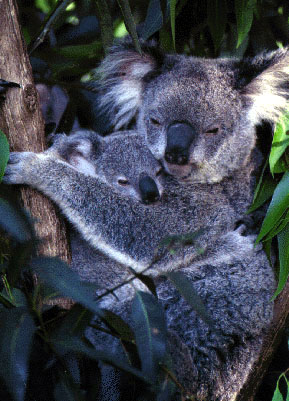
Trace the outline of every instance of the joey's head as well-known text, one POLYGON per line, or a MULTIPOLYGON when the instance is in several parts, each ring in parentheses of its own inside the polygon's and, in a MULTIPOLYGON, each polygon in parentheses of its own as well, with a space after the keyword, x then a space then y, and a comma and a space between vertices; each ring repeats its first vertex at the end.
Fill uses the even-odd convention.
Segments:
POLYGON ((63 158, 79 171, 87 175, 97 177, 123 196, 133 198, 138 200, 145 204, 152 204, 156 202, 160 199, 163 190, 162 181, 162 168, 160 164, 154 157, 146 145, 144 139, 134 131, 121 132, 112 134, 106 137, 101 137, 95 132, 84 130, 80 130, 70 135, 65 142, 60 153, 63 158))
POLYGON ((255 127, 263 120, 275 123, 285 108, 289 95, 288 85, 289 71, 289 50, 279 50, 250 59, 239 60, 231 59, 204 59, 179 55, 162 55, 153 44, 144 44, 141 57, 130 44, 126 42, 113 47, 110 53, 104 60, 100 68, 100 83, 103 92, 102 103, 104 109, 109 110, 117 128, 125 127, 135 117, 138 131, 144 135, 147 144, 153 154, 162 164, 167 172, 177 177, 181 180, 196 183, 215 183, 243 168, 248 161, 255 144, 255 127))

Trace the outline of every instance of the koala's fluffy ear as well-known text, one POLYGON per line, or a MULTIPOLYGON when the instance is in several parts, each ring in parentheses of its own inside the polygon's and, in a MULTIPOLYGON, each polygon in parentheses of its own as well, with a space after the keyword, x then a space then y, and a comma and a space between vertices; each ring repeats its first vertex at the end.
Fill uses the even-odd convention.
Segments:
POLYGON ((239 77, 238 81, 240 90, 244 101, 245 106, 249 106, 249 119, 255 124, 259 124, 262 119, 273 123, 277 121, 282 113, 288 108, 289 92, 289 49, 279 49, 279 50, 257 56, 251 59, 245 59, 239 65, 239 77))
POLYGON ((158 70, 163 61, 163 56, 156 46, 153 42, 145 43, 141 43, 142 51, 142 56, 137 52, 132 43, 128 41, 124 41, 112 47, 96 72, 99 84, 98 89, 101 94, 101 107, 104 112, 109 115, 115 129, 126 128, 130 122, 136 115, 140 106, 144 80, 146 76, 158 70))

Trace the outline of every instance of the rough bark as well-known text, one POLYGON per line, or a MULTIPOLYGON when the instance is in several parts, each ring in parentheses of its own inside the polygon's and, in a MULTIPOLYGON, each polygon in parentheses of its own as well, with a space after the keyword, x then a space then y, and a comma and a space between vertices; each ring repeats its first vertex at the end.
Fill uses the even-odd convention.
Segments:
MULTIPOLYGON (((44 124, 39 105, 38 96, 33 80, 31 67, 18 20, 18 12, 16 0, 0 0, 0 78, 21 84, 21 88, 10 88, 0 110, 0 129, 7 135, 12 151, 29 151, 40 152, 45 149, 44 124)), ((21 188, 21 195, 23 206, 31 212, 36 221, 36 231, 41 241, 38 251, 41 255, 52 256, 58 256, 65 261, 70 262, 70 252, 66 236, 65 224, 57 215, 56 210, 50 201, 39 193, 29 188, 21 188)))
POLYGON ((274 316, 268 332, 264 340, 262 352, 260 354, 259 360, 256 362, 244 386, 235 401, 254 401, 256 393, 264 375, 281 340, 282 335, 286 326, 286 321, 288 324, 289 310, 289 281, 282 292, 275 301, 274 308, 274 316))

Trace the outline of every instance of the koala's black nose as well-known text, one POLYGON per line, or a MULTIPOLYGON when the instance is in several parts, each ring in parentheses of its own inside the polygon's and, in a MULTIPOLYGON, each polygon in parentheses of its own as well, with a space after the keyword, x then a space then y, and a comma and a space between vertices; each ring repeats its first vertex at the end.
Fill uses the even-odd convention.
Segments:
POLYGON ((158 188, 155 182, 152 178, 148 176, 145 176, 140 179, 139 183, 139 187, 143 203, 148 204, 153 203, 159 200, 160 199, 160 195, 158 189, 158 188))
POLYGON ((170 125, 167 131, 167 144, 165 152, 165 159, 168 163, 172 164, 183 165, 187 164, 189 159, 189 150, 191 145, 196 138, 196 132, 189 124, 177 122, 170 125))

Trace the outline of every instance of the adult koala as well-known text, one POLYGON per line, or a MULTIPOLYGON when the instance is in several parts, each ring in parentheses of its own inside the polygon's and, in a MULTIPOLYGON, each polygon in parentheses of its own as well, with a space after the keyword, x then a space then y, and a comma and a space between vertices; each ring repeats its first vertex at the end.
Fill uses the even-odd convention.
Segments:
MULTIPOLYGON (((138 54, 130 42, 126 41, 113 47, 98 69, 102 94, 102 107, 110 116, 117 130, 126 126, 135 118, 138 132, 145 135, 148 146, 155 157, 162 162, 167 172, 181 180, 196 183, 214 183, 222 181, 224 177, 232 177, 241 170, 250 174, 252 165, 252 153, 256 142, 255 127, 263 120, 275 123, 285 108, 289 95, 288 87, 289 69, 289 50, 282 49, 255 57, 241 60, 233 59, 204 59, 182 55, 173 55, 161 54, 153 43, 142 44, 142 55, 138 54)), ((240 189, 244 190, 242 181, 240 189)))

